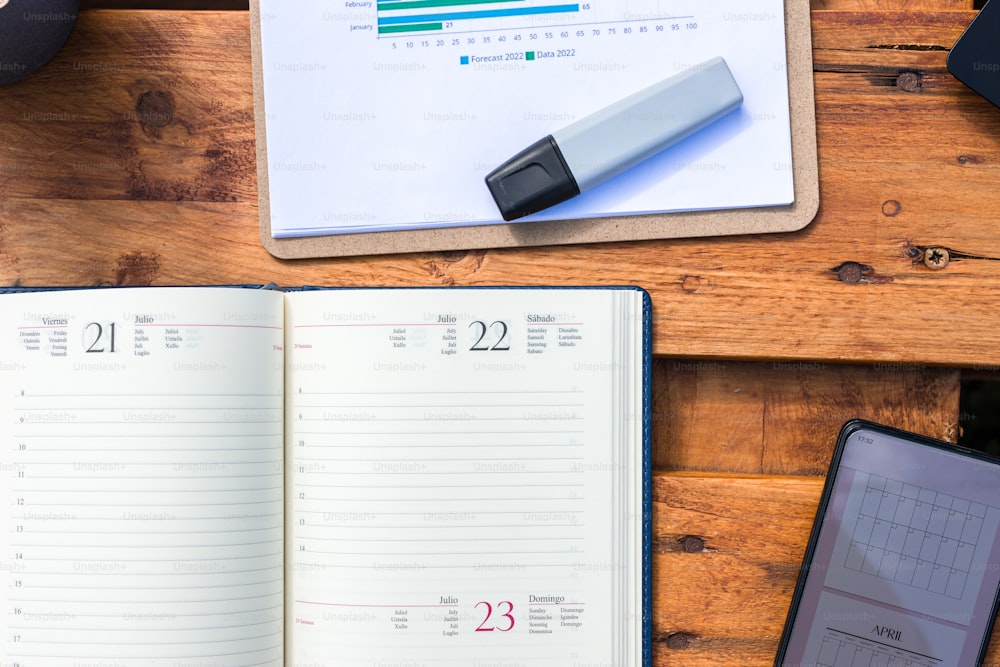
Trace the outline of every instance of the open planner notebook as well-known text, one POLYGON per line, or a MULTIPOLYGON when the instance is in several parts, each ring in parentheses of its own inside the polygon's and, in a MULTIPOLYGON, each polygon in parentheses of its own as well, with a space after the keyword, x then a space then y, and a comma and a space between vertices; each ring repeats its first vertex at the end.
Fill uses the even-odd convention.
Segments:
POLYGON ((522 665, 564 667, 570 664, 649 665, 649 299, 635 288, 530 289, 508 288, 277 290, 204 287, 47 291, 0 294, 0 499, 0 615, 4 620, 0 665, 23 667, 47 665, 338 665, 522 665))

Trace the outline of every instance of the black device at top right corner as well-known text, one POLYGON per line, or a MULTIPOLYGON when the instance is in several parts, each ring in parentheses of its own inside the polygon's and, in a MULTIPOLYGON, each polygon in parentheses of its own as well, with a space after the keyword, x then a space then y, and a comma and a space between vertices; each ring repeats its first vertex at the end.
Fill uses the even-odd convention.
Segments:
POLYGON ((1000 0, 989 0, 953 47, 948 58, 947 65, 950 72, 960 81, 996 106, 1000 108, 1000 0))

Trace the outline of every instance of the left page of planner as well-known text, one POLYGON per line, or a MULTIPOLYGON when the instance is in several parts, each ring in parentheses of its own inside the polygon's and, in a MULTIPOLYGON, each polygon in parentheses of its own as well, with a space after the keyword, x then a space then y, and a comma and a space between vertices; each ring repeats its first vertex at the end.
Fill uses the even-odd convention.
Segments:
POLYGON ((231 288, 136 288, 0 294, 0 589, 0 663, 5 667, 35 667, 43 665, 281 665, 283 660, 283 297, 272 291, 231 288))

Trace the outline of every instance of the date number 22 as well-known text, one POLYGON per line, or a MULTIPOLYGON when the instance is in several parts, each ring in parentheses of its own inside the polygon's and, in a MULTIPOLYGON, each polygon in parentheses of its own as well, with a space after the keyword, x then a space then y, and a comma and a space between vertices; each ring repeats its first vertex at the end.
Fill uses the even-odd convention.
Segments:
POLYGON ((508 325, 502 321, 493 321, 488 327, 484 321, 475 321, 470 323, 469 327, 478 330, 477 338, 470 349, 470 351, 510 351, 510 346, 508 339, 508 325))

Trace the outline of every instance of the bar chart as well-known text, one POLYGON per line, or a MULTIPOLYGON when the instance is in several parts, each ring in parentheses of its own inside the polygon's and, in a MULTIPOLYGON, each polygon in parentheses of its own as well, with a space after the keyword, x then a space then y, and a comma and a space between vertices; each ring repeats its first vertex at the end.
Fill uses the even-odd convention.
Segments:
MULTIPOLYGON (((590 58, 589 54, 609 49, 594 42, 613 40, 619 49, 627 44, 637 52, 662 48, 666 39, 677 45, 698 35, 702 28, 698 14, 676 4, 665 12, 658 0, 635 0, 613 4, 606 2, 555 3, 551 0, 383 0, 369 3, 370 11, 365 24, 350 29, 362 38, 373 36, 384 57, 397 57, 404 52, 418 58, 417 51, 460 50, 448 59, 449 66, 471 65, 474 71, 494 71, 517 68, 527 63, 560 60, 584 61, 590 58)), ((623 67, 622 63, 601 58, 599 62, 577 66, 586 68, 604 68, 623 67)))
POLYGON ((579 21, 581 12, 589 13, 590 4, 551 4, 551 0, 441 0, 387 0, 377 3, 378 35, 421 32, 440 32, 452 29, 512 28, 533 26, 542 17, 559 17, 571 22, 579 21))
POLYGON ((791 170, 774 171, 770 165, 790 163, 791 150, 783 0, 761 0, 752 13, 743 0, 461 0, 261 0, 262 73, 268 98, 268 143, 296 147, 295 154, 269 154, 272 234, 294 237, 322 229, 339 233, 497 223, 498 211, 483 181, 487 173, 522 147, 588 113, 715 57, 726 57, 746 97, 744 111, 656 163, 647 162, 618 187, 595 190, 537 216, 552 219, 586 218, 658 211, 784 205, 793 199, 791 170), (776 174, 764 189, 752 174, 776 174))

